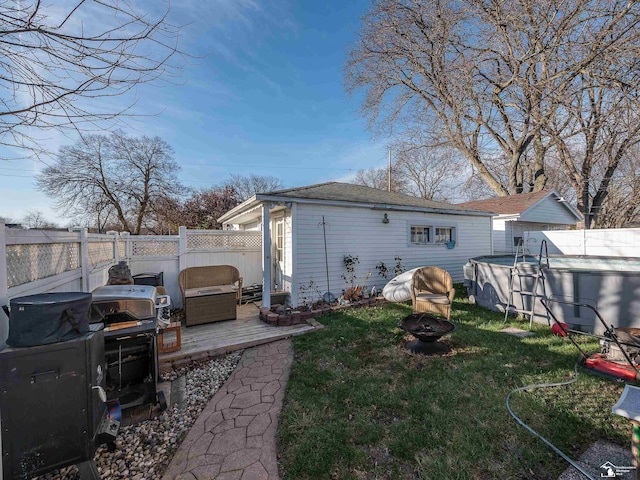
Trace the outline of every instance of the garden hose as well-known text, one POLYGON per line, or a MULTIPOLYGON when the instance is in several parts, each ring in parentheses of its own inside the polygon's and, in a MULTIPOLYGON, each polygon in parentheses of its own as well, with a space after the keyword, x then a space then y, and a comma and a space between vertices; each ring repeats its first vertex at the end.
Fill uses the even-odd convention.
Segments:
POLYGON ((596 480, 590 474, 585 471, 582 467, 572 460, 547 439, 542 436, 521 420, 512 410, 510 406, 510 399, 513 394, 522 391, 529 391, 540 388, 563 386, 572 384, 576 382, 578 377, 578 364, 576 363, 574 367, 574 375, 570 380, 556 383, 537 384, 516 388, 509 393, 506 398, 506 406, 509 413, 516 421, 520 425, 523 427, 533 435, 541 440, 557 454, 590 480, 596 480))

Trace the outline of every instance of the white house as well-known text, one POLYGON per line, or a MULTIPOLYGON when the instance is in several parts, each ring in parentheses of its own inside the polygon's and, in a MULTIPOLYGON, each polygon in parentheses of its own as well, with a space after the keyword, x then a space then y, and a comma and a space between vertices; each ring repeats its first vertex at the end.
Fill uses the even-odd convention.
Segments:
POLYGON ((313 280, 321 294, 330 291, 337 296, 349 286, 341 276, 345 273, 344 256, 358 257, 355 272, 357 285, 382 288, 394 275, 393 271, 398 258, 404 270, 425 265, 436 265, 448 270, 457 282, 463 281, 463 266, 469 258, 491 253, 491 214, 467 209, 462 207, 351 184, 331 182, 321 184, 257 194, 225 214, 219 220, 227 229, 262 230, 263 266, 263 305, 270 306, 270 290, 283 290, 289 292, 291 304, 297 307, 304 299, 302 293, 313 280), (378 274, 376 266, 383 262, 389 271, 387 279, 378 274))
POLYGON ((524 238, 524 232, 531 231, 565 230, 576 226, 576 223, 582 221, 582 215, 554 190, 545 190, 537 192, 520 194, 457 204, 458 207, 493 213, 493 248, 495 254, 514 253, 520 240, 524 238))

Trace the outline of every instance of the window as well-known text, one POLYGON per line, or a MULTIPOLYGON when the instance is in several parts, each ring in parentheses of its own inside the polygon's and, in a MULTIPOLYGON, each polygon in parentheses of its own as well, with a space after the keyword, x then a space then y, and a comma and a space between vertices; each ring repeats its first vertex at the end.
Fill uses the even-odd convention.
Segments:
POLYGON ((456 241, 456 227, 452 226, 413 225, 410 225, 410 244, 415 245, 425 245, 446 244, 456 241))
POLYGON ((513 246, 515 247, 519 246, 520 242, 523 241, 523 237, 521 236, 514 236, 513 239, 513 246))
POLYGON ((447 243, 455 240, 454 227, 435 227, 435 243, 440 244, 447 243))
POLYGON ((276 224, 276 261, 281 263, 284 259, 284 222, 279 220, 276 224))
POLYGON ((415 244, 426 244, 431 243, 431 227, 427 226, 413 226, 412 224, 410 231, 410 243, 415 244))

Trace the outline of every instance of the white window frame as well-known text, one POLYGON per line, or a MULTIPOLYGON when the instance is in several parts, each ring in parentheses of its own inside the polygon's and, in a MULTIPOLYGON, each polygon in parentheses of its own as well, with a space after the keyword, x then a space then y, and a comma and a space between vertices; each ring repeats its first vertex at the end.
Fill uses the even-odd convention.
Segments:
POLYGON ((441 242, 436 241, 436 229, 443 228, 451 229, 451 240, 458 244, 458 228, 457 224, 427 224, 407 222, 407 231, 408 245, 417 247, 426 246, 446 245, 447 242, 439 241, 441 242), (412 229, 417 227, 422 228, 429 231, 429 242, 413 242, 412 229))
POLYGON ((457 227, 453 225, 435 225, 433 230, 434 232, 434 243, 439 245, 448 243, 450 241, 456 242, 457 244, 457 227), (438 241, 437 238, 437 229, 450 229, 451 231, 451 237, 449 240, 443 241, 438 241))
POLYGON ((408 223, 408 235, 409 245, 416 246, 420 246, 429 245, 433 244, 433 240, 434 230, 432 225, 428 225, 408 223), (412 230, 416 228, 421 228, 428 231, 429 240, 425 242, 414 242, 413 237, 412 230))

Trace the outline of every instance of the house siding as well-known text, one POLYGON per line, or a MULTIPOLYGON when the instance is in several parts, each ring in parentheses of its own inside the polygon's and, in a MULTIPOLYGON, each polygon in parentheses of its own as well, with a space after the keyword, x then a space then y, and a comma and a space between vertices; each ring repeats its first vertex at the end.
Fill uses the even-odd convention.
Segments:
POLYGON ((510 222, 506 222, 505 220, 494 217, 493 222, 493 230, 494 254, 499 254, 512 251, 508 245, 508 239, 511 238, 510 234, 510 230, 509 226, 510 222))
POLYGON ((337 295, 348 286, 340 276, 345 273, 343 262, 344 255, 358 256, 360 262, 356 268, 356 284, 363 285, 366 272, 371 271, 371 276, 367 283, 367 288, 374 286, 381 288, 394 276, 395 257, 399 256, 405 270, 425 265, 436 265, 449 271, 456 282, 463 281, 463 266, 469 258, 491 253, 491 217, 423 213, 388 210, 389 224, 383 224, 382 219, 385 211, 366 208, 338 207, 308 204, 298 204, 295 219, 295 279, 296 289, 291 294, 292 305, 300 304, 299 287, 309 284, 311 277, 322 293, 327 291, 322 220, 323 214, 327 223, 326 227, 329 276, 331 292, 337 295), (417 246, 409 244, 409 226, 413 225, 456 226, 456 247, 448 250, 444 245, 431 245, 417 246), (375 267, 381 261, 385 263, 389 271, 387 279, 379 276, 375 267))
POLYGON ((552 195, 545 198, 525 211, 520 217, 520 221, 527 222, 536 222, 545 224, 564 225, 575 225, 577 221, 576 217, 552 195))

